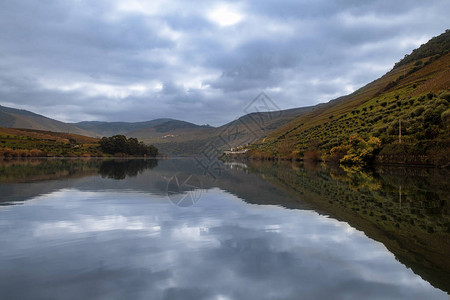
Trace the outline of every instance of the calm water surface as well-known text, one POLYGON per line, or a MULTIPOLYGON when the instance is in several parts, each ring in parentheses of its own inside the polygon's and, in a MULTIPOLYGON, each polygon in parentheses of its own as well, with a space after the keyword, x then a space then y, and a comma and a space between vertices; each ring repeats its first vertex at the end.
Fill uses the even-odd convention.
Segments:
POLYGON ((116 161, 38 160, 3 162, 0 166, 0 299, 312 299, 448 299, 449 262, 448 203, 446 188, 447 175, 434 170, 385 169, 372 173, 312 166, 258 163, 224 165, 225 172, 215 180, 209 177, 190 160, 148 160, 116 161), (191 185, 173 185, 185 181, 191 185))

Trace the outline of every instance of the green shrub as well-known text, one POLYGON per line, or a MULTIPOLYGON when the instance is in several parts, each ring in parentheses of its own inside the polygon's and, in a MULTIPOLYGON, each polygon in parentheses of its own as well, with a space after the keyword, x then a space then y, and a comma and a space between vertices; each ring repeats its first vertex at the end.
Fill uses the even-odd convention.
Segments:
POLYGON ((365 165, 369 163, 373 160, 374 155, 378 152, 381 147, 381 140, 375 137, 371 137, 366 141, 358 135, 354 135, 349 138, 349 149, 347 153, 340 161, 343 165, 365 165))
POLYGON ((447 100, 449 103, 450 101, 450 92, 444 92, 444 93, 440 95, 440 98, 447 100))
POLYGON ((448 127, 450 124, 450 109, 448 109, 443 112, 442 112, 441 116, 441 120, 443 124, 444 127, 448 127))
POLYGON ((436 138, 439 134, 439 127, 436 125, 432 125, 425 129, 424 135, 426 139, 432 139, 436 138))
POLYGON ((440 122, 440 117, 441 113, 437 110, 433 110, 432 108, 429 108, 425 110, 423 114, 425 124, 439 124, 440 122))
POLYGON ((443 99, 440 99, 436 101, 435 104, 437 107, 442 106, 447 107, 448 105, 448 104, 447 100, 443 99))

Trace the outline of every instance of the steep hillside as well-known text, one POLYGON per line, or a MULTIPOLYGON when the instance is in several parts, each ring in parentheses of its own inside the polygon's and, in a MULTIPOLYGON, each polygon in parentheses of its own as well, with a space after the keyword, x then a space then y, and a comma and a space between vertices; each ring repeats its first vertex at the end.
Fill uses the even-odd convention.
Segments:
POLYGON ((446 32, 436 37, 434 37, 424 45, 412 51, 412 53, 408 55, 408 54, 400 61, 394 66, 397 67, 422 59, 429 57, 436 56, 440 56, 444 55, 448 53, 450 48, 450 40, 447 35, 450 33, 450 28, 446 32))
MULTIPOLYGON (((407 56, 385 75, 351 94, 318 106, 308 113, 301 116, 273 131, 267 138, 251 146, 254 155, 271 157, 302 158, 307 151, 319 151, 323 154, 328 152, 333 147, 348 143, 350 136, 357 134, 363 138, 378 137, 383 144, 381 154, 393 160, 395 155, 408 154, 403 156, 403 162, 420 163, 418 156, 434 154, 442 157, 449 148, 449 125, 450 113, 449 108, 450 94, 448 93, 450 84, 450 56, 449 51, 450 31, 447 31, 438 37, 434 38, 407 56)), ((436 159, 446 159, 441 157, 436 159)))
POLYGON ((96 136, 96 134, 86 130, 84 130, 73 125, 62 122, 52 119, 46 117, 29 111, 0 106, 0 127, 19 128, 23 128, 49 131, 70 133, 88 136, 96 136))

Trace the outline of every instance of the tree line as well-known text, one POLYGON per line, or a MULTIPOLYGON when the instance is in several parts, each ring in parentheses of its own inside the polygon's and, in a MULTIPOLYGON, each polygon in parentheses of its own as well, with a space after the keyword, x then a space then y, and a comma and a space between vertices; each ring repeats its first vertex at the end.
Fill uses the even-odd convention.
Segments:
POLYGON ((100 140, 100 144, 101 150, 105 153, 114 155, 119 154, 124 154, 134 156, 149 156, 154 157, 158 155, 158 149, 152 145, 146 145, 142 142, 140 142, 135 138, 127 138, 123 135, 116 135, 111 137, 104 137, 100 140))

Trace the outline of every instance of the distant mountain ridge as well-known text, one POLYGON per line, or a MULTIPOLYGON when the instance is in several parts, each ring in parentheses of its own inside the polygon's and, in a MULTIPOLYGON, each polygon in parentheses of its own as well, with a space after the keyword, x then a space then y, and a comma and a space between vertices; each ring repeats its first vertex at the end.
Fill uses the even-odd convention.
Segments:
POLYGON ((148 130, 160 134, 169 133, 174 130, 185 129, 198 129, 213 128, 208 125, 197 125, 189 122, 167 118, 163 118, 140 122, 117 122, 95 121, 86 121, 75 123, 67 123, 52 119, 30 111, 3 106, 0 105, 0 127, 29 129, 40 130, 55 132, 63 132, 77 134, 92 137, 110 136, 120 134, 131 136, 136 132, 148 130))
POLYGON ((76 134, 93 137, 97 137, 97 134, 80 128, 73 125, 52 119, 26 110, 18 109, 2 106, 0 106, 0 127, 17 128, 31 129, 48 131, 59 132, 63 132, 76 134))
POLYGON ((314 106, 266 112, 255 112, 247 114, 219 127, 187 128, 172 131, 170 135, 161 136, 161 135, 153 134, 149 131, 138 131, 132 132, 135 136, 147 143, 155 145, 162 152, 174 155, 199 155, 211 145, 218 150, 228 150, 232 147, 246 146, 250 143, 265 137, 274 130, 287 123, 295 118, 313 110, 314 106))
POLYGON ((140 122, 112 122, 90 121, 86 121, 75 123, 70 123, 73 125, 84 130, 91 131, 103 136, 110 136, 118 134, 129 135, 135 131, 153 128, 156 132, 163 133, 169 132, 176 129, 193 128, 198 128, 209 127, 194 124, 189 122, 183 121, 167 118, 161 118, 148 121, 140 122))

